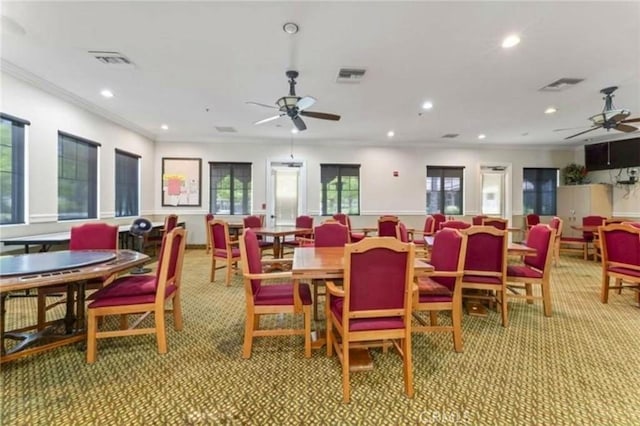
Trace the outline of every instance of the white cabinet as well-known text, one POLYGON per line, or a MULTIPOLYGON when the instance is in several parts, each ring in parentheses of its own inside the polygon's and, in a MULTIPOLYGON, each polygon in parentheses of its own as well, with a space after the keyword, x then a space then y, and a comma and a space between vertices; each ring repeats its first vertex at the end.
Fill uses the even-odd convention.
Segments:
POLYGON ((605 217, 611 217, 612 213, 612 189, 611 185, 603 184, 590 184, 588 185, 573 185, 561 186, 557 188, 557 214, 563 221, 563 236, 581 236, 583 232, 572 229, 572 226, 582 226, 582 217, 593 215, 597 215, 605 217))

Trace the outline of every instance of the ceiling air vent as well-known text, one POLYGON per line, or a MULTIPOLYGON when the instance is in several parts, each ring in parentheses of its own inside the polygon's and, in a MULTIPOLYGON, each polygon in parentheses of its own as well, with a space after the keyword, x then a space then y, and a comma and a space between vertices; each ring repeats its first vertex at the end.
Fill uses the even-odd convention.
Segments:
POLYGON ((576 78, 561 78, 541 88, 540 91, 560 91, 566 89, 575 85, 585 80, 584 79, 576 78))
POLYGON ((132 68, 135 66, 134 63, 125 56, 119 52, 97 51, 89 51, 88 53, 95 58, 104 65, 116 67, 121 68, 132 68))
POLYGON ((338 73, 337 80, 335 81, 342 83, 360 83, 363 78, 365 74, 366 70, 361 68, 341 68, 338 73))
POLYGON ((236 129, 230 126, 215 126, 215 128, 218 132, 223 133, 236 133, 237 131, 236 129))
POLYGON ((445 134, 441 137, 444 138, 451 138, 451 139, 455 138, 459 136, 459 134, 453 133, 447 133, 449 134, 445 134))

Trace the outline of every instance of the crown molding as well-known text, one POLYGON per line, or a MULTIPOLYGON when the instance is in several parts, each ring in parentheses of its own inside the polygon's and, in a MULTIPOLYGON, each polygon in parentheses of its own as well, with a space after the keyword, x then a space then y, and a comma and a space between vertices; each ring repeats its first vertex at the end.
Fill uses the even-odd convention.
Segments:
POLYGON ((148 138, 155 142, 155 135, 134 123, 120 116, 89 102, 82 98, 42 78, 2 58, 0 61, 0 71, 4 72, 13 77, 29 84, 48 93, 119 125, 148 138))

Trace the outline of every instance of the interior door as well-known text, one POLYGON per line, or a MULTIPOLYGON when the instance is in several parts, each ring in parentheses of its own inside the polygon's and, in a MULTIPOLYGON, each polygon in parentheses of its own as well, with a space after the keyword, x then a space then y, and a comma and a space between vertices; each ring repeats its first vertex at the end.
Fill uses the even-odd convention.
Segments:
POLYGON ((491 216, 506 217, 505 206, 505 171, 495 167, 482 167, 482 214, 491 216))
POLYGON ((274 226, 294 226, 296 218, 302 210, 301 183, 301 179, 302 163, 296 162, 285 163, 271 162, 271 189, 272 197, 271 207, 270 224, 274 226))

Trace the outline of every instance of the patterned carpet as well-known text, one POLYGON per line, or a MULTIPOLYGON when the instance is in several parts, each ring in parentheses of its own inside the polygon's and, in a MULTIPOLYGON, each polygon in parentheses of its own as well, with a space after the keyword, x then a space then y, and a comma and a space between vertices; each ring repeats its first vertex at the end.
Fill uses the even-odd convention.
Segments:
MULTIPOLYGON (((130 425, 359 424, 564 424, 617 425, 640 424, 640 406, 637 401, 640 364, 640 312, 630 291, 611 294, 608 306, 599 302, 600 265, 565 256, 553 272, 553 318, 544 318, 540 304, 528 305, 518 300, 510 303, 510 327, 503 328, 495 311, 484 317, 463 316, 464 353, 454 353, 450 334, 413 335, 415 397, 411 400, 404 395, 400 357, 393 351, 371 350, 375 370, 351 374, 351 404, 342 404, 340 367, 336 358, 326 358, 324 350, 314 351, 312 359, 304 359, 302 337, 258 338, 250 360, 241 359, 244 312, 244 297, 240 276, 236 276, 231 287, 223 286, 224 270, 218 271, 216 283, 208 283, 209 259, 202 250, 188 250, 185 260, 183 287, 184 331, 176 332, 168 319, 169 353, 158 356, 153 335, 101 340, 96 365, 86 365, 84 352, 71 345, 3 365, 1 373, 1 424, 19 425, 122 424, 130 425)), ((8 325, 30 321, 23 313, 36 298, 12 298, 9 303, 8 325)), ((273 321, 291 321, 286 317, 274 317, 273 321)))

